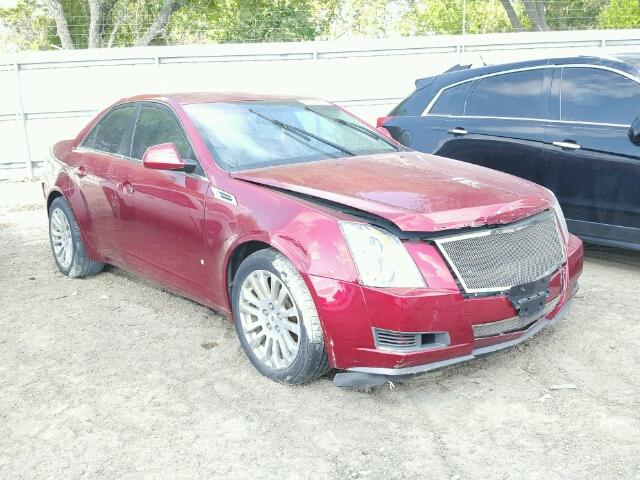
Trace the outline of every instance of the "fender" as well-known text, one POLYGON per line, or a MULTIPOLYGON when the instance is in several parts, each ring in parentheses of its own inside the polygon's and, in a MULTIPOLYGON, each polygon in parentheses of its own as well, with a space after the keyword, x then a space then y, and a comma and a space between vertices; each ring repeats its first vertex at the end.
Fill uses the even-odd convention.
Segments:
POLYGON ((81 236, 86 250, 90 258, 95 259, 102 258, 89 241, 82 227, 83 223, 81 220, 88 218, 88 209, 86 203, 82 194, 70 177, 67 166, 52 156, 51 161, 59 164, 60 166, 57 171, 57 176, 54 182, 49 188, 46 196, 47 208, 49 205, 49 200, 54 192, 61 194, 68 203, 76 218, 81 236))
MULTIPOLYGON (((236 251, 243 246, 251 242, 259 242, 271 246, 286 256, 300 273, 305 273, 310 263, 307 251, 299 244, 289 237, 277 235, 272 237, 265 231, 253 232, 234 237, 228 245, 224 259, 220 266, 222 270, 213 274, 218 278, 224 278, 226 286, 230 284, 229 272, 232 258, 236 251)), ((230 292, 225 296, 226 304, 224 307, 230 312, 231 310, 231 303, 230 292)))

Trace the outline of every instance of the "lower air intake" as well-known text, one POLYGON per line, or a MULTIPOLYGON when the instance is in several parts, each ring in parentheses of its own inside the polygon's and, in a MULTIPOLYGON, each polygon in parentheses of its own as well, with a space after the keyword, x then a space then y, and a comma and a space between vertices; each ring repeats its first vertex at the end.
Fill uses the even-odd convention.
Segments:
POLYGON ((445 332, 404 332, 373 328, 373 333, 375 345, 378 349, 400 352, 408 352, 448 346, 450 343, 449 335, 445 332))

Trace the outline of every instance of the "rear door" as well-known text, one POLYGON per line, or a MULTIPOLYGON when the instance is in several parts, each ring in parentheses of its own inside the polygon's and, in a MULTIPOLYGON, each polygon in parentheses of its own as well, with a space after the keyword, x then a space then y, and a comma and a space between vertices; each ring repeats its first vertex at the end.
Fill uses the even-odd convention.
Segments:
POLYGON ((200 166, 193 173, 145 168, 142 163, 143 154, 151 146, 163 143, 174 143, 183 160, 197 161, 189 141, 177 117, 169 108, 159 103, 146 102, 141 104, 130 140, 130 151, 125 159, 119 160, 116 172, 121 209, 120 223, 127 265, 178 291, 201 297, 206 295, 206 288, 204 260, 204 223, 205 199, 209 183, 200 166))
POLYGON ((76 215, 89 244, 108 262, 118 263, 118 239, 116 227, 118 211, 115 174, 115 164, 123 147, 123 140, 133 120, 135 106, 130 104, 116 106, 106 113, 85 138, 79 147, 72 152, 69 164, 73 166, 80 189, 70 197, 76 215))
MULTIPOLYGON (((449 86, 444 89, 430 102, 425 98, 421 103, 416 99, 411 107, 403 109, 413 111, 416 115, 408 115, 403 111, 396 117, 392 116, 384 123, 384 127, 398 142, 415 150, 436 155, 451 138, 447 132, 455 122, 451 122, 451 118, 456 118, 462 115, 465 99, 475 82, 471 80, 449 86)), ((421 92, 414 95, 425 96, 421 92)))
POLYGON ((546 130, 541 183, 555 192, 562 206, 570 228, 575 233, 587 238, 592 237, 621 242, 640 243, 640 148, 628 139, 629 126, 640 113, 640 83, 622 72, 593 66, 576 66, 557 67, 554 77, 552 117, 546 130))
MULTIPOLYGON (((439 155, 465 161, 510 173, 535 182, 539 182, 539 163, 542 157, 542 150, 545 122, 548 116, 548 110, 551 80, 553 69, 549 67, 534 67, 527 69, 488 75, 474 80, 465 92, 459 114, 448 116, 446 138, 435 153, 439 155)), ((447 93, 444 89, 426 115, 439 115, 439 104, 447 93)))

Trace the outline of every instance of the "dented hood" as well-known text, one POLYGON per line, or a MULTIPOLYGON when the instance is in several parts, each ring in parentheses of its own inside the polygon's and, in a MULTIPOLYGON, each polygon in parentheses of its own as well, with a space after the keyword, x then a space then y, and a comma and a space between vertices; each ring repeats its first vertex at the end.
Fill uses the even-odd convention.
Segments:
POLYGON ((303 194, 338 203, 382 217, 392 222, 404 231, 434 232, 449 229, 507 223, 527 217, 550 207, 553 198, 548 190, 523 179, 482 167, 436 156, 412 152, 394 153, 333 159, 231 173, 234 178, 303 194))

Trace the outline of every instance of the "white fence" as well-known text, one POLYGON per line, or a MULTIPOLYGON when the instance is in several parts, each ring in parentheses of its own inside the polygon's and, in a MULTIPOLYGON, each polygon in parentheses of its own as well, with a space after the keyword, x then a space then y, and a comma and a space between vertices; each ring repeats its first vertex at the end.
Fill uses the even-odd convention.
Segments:
POLYGON ((1 142, 0 178, 35 176, 50 144, 59 139, 70 138, 99 110, 118 98, 140 93, 183 91, 249 91, 267 93, 292 93, 316 96, 336 101, 370 121, 386 113, 412 90, 415 79, 435 74, 456 63, 495 63, 521 58, 583 54, 602 54, 621 50, 640 49, 640 30, 594 31, 496 34, 464 36, 438 36, 388 40, 210 45, 40 52, 29 52, 0 56, 0 135, 1 142))

